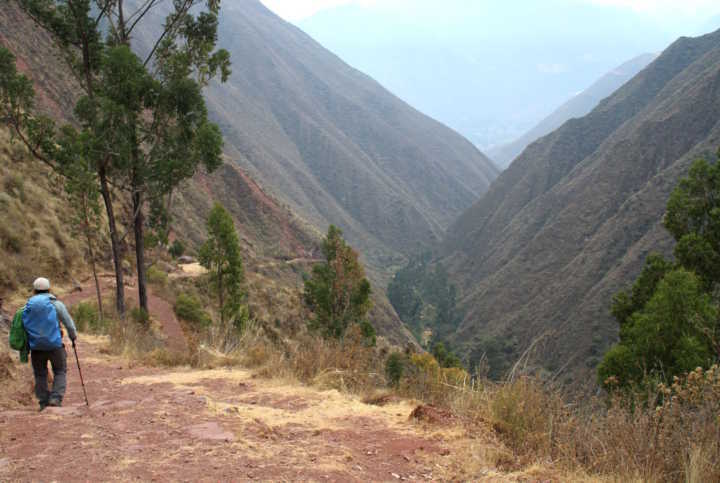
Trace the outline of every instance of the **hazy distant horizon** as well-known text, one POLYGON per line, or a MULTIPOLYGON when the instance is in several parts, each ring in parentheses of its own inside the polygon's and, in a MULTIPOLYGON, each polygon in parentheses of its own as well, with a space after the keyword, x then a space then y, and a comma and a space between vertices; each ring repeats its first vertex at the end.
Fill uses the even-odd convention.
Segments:
MULTIPOLYGON (((697 21, 702 19, 720 15, 720 2, 714 0, 572 0, 576 3, 619 7, 659 18, 669 23, 677 23, 678 17, 693 18, 697 21)), ((306 19, 322 11, 348 5, 378 8, 405 8, 414 7, 422 2, 437 3, 437 0, 259 0, 266 6, 284 19, 295 23, 306 19)), ((480 3, 476 0, 468 0, 475 4, 480 3)))
POLYGON ((517 0, 510 2, 482 0, 260 0, 271 10, 302 29, 349 64, 372 77, 414 107, 460 132, 484 151, 512 142, 561 105, 617 66, 639 55, 660 52, 680 36, 695 36, 720 27, 720 2, 704 0, 669 1, 658 0, 517 0))

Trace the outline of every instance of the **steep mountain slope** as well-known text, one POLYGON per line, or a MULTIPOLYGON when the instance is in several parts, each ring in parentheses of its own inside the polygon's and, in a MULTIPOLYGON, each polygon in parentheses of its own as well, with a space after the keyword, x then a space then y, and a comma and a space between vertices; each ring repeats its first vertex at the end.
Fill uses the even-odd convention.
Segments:
POLYGON ((654 54, 643 54, 619 66, 599 79, 588 88, 572 98, 557 109, 533 128, 514 142, 488 150, 488 154, 499 167, 505 168, 531 143, 555 130, 570 119, 582 117, 590 112, 604 99, 636 75, 658 56, 654 54))
POLYGON ((408 254, 438 241, 450 222, 481 196, 498 173, 494 165, 468 141, 444 126, 418 112, 389 93, 373 80, 345 64, 298 29, 280 19, 256 0, 244 0, 228 4, 221 18, 219 41, 232 55, 234 73, 227 84, 212 87, 208 94, 210 109, 226 135, 227 153, 267 189, 316 226, 323 229, 330 223, 340 226, 349 240, 376 271, 384 271, 408 254))
MULTIPOLYGON (((221 202, 233 215, 242 243, 253 315, 266 322, 305 323, 298 314, 301 309, 302 272, 310 270, 310 262, 319 252, 320 233, 265 190, 237 164, 228 160, 219 170, 211 175, 201 173, 184 185, 173 198, 174 236, 187 243, 191 251, 205 239, 205 219, 215 201, 221 202), (301 260, 301 264, 289 264, 289 260, 301 260)), ((32 159, 18 143, 10 144, 10 134, 3 127, 0 131, 0 256, 3 262, 0 272, 0 298, 24 289, 40 271, 57 281, 67 281, 87 273, 83 243, 69 229, 70 211, 57 178, 41 163, 32 159)), ((52 38, 34 24, 19 7, 15 1, 11 0, 0 7, 0 45, 10 49, 17 57, 18 68, 32 79, 35 85, 38 108, 61 122, 70 121, 79 87, 61 59, 61 53, 53 44, 52 38)), ((380 333, 399 343, 404 343, 411 337, 380 292, 371 319, 380 333)), ((116 209, 120 224, 125 225, 132 212, 117 201, 116 209)), ((109 248, 104 246, 101 263, 110 267, 109 248)))
POLYGON ((646 255, 653 250, 668 252, 673 244, 661 224, 668 195, 694 158, 702 154, 712 158, 720 142, 720 31, 700 37, 680 39, 644 70, 585 117, 569 121, 559 129, 530 146, 493 185, 487 194, 451 226, 441 261, 459 284, 465 318, 451 339, 470 357, 479 357, 485 349, 481 337, 494 336, 512 345, 516 357, 538 336, 547 335, 536 351, 537 361, 550 370, 561 370, 566 364, 577 372, 596 365, 598 358, 616 336, 617 329, 608 312, 612 294, 630 283, 639 271, 646 255))

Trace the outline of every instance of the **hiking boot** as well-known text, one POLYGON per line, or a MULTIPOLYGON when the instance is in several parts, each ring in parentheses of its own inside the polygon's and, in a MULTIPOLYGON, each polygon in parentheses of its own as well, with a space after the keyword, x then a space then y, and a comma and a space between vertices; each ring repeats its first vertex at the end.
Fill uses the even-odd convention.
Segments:
POLYGON ((40 402, 39 405, 39 412, 41 412, 46 408, 48 404, 45 402, 40 402))
POLYGON ((52 398, 48 401, 47 406, 54 407, 60 407, 62 406, 62 402, 60 400, 55 398, 52 398))

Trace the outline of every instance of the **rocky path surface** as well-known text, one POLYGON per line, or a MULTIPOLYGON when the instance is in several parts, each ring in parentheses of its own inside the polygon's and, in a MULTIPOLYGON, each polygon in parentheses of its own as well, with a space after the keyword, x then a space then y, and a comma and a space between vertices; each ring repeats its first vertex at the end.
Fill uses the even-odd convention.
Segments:
POLYGON ((259 379, 246 370, 173 370, 133 366, 130 362, 104 354, 105 339, 82 337, 78 347, 91 405, 86 408, 73 355, 68 356, 69 386, 64 407, 39 412, 34 408, 0 412, 0 481, 99 481, 104 480, 229 481, 248 480, 381 481, 445 479, 456 471, 444 462, 451 449, 448 436, 409 420, 413 405, 400 401, 383 407, 371 406, 336 391, 322 392, 309 388, 259 379))

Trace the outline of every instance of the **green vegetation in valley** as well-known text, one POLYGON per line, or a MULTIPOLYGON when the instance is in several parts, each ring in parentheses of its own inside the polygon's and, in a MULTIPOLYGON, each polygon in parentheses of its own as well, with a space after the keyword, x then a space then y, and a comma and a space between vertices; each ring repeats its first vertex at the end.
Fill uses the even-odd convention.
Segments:
POLYGON ((427 329, 431 330, 436 337, 441 339, 456 330, 462 320, 462 316, 457 307, 457 291, 455 285, 450 283, 447 271, 441 264, 431 265, 432 256, 429 252, 425 254, 413 257, 405 267, 396 273, 388 287, 388 295, 391 302, 398 314, 419 340, 423 339, 423 332, 427 329))
POLYGON ((458 357, 449 349, 445 338, 456 331, 463 317, 457 307, 457 291, 455 285, 450 283, 447 271, 441 264, 431 265, 432 256, 429 252, 412 258, 406 266, 395 274, 388 287, 388 298, 400 317, 419 341, 431 350, 443 367, 457 367, 461 365, 458 357))
POLYGON ((687 177, 682 179, 670 198, 664 225, 677 241, 674 262, 667 261, 658 255, 649 255, 644 269, 630 290, 618 293, 613 299, 612 312, 620 326, 620 341, 606 353, 598 369, 599 382, 607 388, 643 388, 656 383, 671 384, 675 377, 700 368, 707 369, 717 362, 720 355, 720 333, 718 288, 720 284, 720 164, 700 159, 693 164, 687 177))

